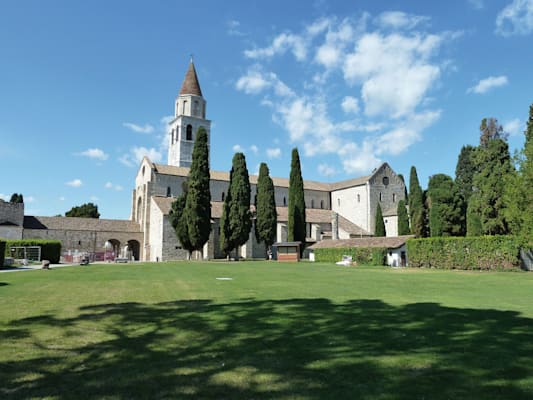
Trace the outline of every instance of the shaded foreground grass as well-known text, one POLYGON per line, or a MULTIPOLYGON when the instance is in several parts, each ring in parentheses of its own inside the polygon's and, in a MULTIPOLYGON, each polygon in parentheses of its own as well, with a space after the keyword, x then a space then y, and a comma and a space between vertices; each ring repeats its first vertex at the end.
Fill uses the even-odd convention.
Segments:
POLYGON ((533 275, 522 273, 466 273, 365 268, 351 269, 312 264, 284 265, 258 263, 189 263, 125 266, 90 266, 0 275, 0 338, 0 397, 5 398, 80 398, 287 399, 529 399, 533 397, 533 310, 531 306, 533 275), (232 277, 232 281, 218 281, 215 277, 232 277))

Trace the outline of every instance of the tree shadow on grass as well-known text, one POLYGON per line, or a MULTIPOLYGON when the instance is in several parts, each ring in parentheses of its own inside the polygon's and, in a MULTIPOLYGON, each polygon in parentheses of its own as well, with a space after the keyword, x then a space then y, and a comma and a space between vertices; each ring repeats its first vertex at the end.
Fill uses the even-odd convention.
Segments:
POLYGON ((82 307, 75 318, 60 318, 50 315, 13 321, 1 332, 4 339, 18 335, 35 348, 20 359, 2 360, 0 395, 4 398, 51 397, 60 399, 131 398, 232 399, 422 399, 531 399, 533 394, 533 321, 514 312, 450 308, 432 302, 395 306, 376 300, 354 300, 340 304, 324 299, 296 299, 273 301, 250 300, 218 305, 207 300, 181 301, 156 304, 124 303, 82 307), (57 329, 59 336, 46 340, 38 338, 43 329, 57 329))

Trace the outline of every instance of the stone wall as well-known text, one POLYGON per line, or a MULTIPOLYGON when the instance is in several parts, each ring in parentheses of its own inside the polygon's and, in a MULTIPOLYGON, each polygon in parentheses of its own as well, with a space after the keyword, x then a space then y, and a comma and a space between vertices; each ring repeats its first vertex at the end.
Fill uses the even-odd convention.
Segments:
POLYGON ((0 200, 0 224, 3 224, 7 223, 19 226, 21 227, 23 225, 24 215, 24 203, 11 203, 0 200))

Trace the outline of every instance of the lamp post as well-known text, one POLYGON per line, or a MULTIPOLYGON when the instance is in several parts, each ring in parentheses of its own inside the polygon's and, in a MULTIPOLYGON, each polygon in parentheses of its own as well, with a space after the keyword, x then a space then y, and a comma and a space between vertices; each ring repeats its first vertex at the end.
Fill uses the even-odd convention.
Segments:
POLYGON ((108 254, 108 250, 112 248, 113 246, 110 241, 106 241, 104 245, 104 261, 108 261, 109 263, 108 254))

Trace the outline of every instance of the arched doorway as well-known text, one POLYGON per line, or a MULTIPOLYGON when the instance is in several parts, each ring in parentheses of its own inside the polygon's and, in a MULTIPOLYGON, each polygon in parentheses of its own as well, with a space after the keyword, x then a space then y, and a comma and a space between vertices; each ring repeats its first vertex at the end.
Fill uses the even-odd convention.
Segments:
POLYGON ((127 242, 128 248, 129 253, 130 251, 131 257, 132 259, 137 261, 140 260, 140 243, 136 240, 130 240, 127 242))
POLYGON ((111 261, 113 260, 120 255, 120 241, 116 239, 109 239, 105 242, 104 247, 104 261, 111 261))

